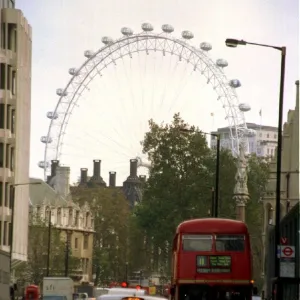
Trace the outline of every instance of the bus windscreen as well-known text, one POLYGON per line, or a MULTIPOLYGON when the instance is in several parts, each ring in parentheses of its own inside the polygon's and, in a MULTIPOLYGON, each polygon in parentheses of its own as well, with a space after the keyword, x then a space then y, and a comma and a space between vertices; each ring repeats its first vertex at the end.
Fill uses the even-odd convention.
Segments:
POLYGON ((219 252, 244 252, 245 250, 245 236, 243 235, 216 235, 216 251, 219 252))
POLYGON ((213 236, 211 235, 184 235, 182 236, 183 242, 183 250, 186 251, 212 251, 213 245, 213 236))

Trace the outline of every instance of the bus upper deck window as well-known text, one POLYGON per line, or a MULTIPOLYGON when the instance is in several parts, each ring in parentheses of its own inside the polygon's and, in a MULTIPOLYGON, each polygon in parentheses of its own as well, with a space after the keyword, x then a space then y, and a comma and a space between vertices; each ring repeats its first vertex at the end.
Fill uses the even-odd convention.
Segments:
POLYGON ((217 235, 216 238, 216 251, 224 252, 228 251, 229 252, 243 252, 245 249, 245 236, 243 235, 217 235))
POLYGON ((182 236, 183 244, 182 246, 184 251, 212 251, 213 239, 212 235, 184 235, 182 236))

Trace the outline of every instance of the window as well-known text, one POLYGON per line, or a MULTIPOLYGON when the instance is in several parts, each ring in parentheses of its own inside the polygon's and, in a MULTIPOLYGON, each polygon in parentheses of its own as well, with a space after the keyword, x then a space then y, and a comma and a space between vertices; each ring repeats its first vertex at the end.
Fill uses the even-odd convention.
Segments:
POLYGON ((12 71, 12 90, 11 88, 12 95, 15 95, 16 93, 16 71, 12 71))
POLYGON ((8 23, 8 49, 14 51, 15 53, 16 49, 17 33, 16 28, 17 30, 17 28, 16 24, 10 23, 8 23))
POLYGON ((4 166, 4 144, 2 143, 0 143, 0 168, 3 168, 4 166))
POLYGON ((245 248, 245 236, 243 235, 217 235, 216 238, 216 251, 223 252, 228 252, 226 251, 235 252, 243 252, 245 248))
POLYGON ((11 124, 10 129, 11 127, 11 133, 13 133, 14 135, 15 131, 15 110, 12 110, 11 113, 11 124))
POLYGON ((183 250, 186 251, 212 251, 212 235, 183 235, 182 240, 183 238, 183 250))
POLYGON ((74 243, 74 248, 77 249, 78 249, 78 238, 75 238, 74 243))
POLYGON ((84 249, 88 249, 88 237, 89 239, 88 235, 84 235, 84 249))
POLYGON ((3 182, 0 182, 0 206, 2 206, 3 202, 3 194, 2 196, 3 190, 3 182))
POLYGON ((269 138, 269 134, 267 134, 267 138, 269 138))
POLYGON ((71 226, 73 225, 73 208, 70 208, 69 210, 69 214, 68 225, 71 226))
POLYGON ((8 225, 8 232, 9 238, 8 245, 10 246, 11 245, 12 231, 12 225, 10 222, 8 225))
POLYGON ((5 112, 5 104, 0 104, 0 128, 3 129, 4 129, 4 126, 5 124, 4 120, 5 116, 4 118, 5 112))
POLYGON ((1 41, 1 48, 6 49, 6 23, 3 22, 1 25, 1 35, 0 33, 1 41))
POLYGON ((10 150, 11 155, 10 156, 10 167, 11 171, 14 171, 14 157, 15 151, 13 147, 11 147, 10 150))
POLYGON ((269 147, 267 150, 267 154, 269 155, 269 147))
POLYGON ((7 245, 8 240, 7 242, 7 236, 8 222, 6 221, 4 221, 4 225, 3 240, 3 245, 7 245))
POLYGON ((57 211, 57 225, 61 225, 61 208, 58 208, 57 211))
POLYGON ((9 191, 10 193, 10 187, 9 183, 5 183, 5 201, 4 205, 5 207, 9 207, 9 202, 10 198, 9 195, 10 197, 9 191))
POLYGON ((75 226, 78 226, 79 224, 79 211, 76 211, 75 218, 75 226))
POLYGON ((1 73, 0 80, 0 89, 4 90, 5 88, 6 90, 6 71, 5 64, 1 63, 0 66, 0 75, 1 73))
POLYGON ((86 216, 86 221, 85 219, 86 223, 85 226, 86 228, 89 227, 89 214, 87 211, 86 216))

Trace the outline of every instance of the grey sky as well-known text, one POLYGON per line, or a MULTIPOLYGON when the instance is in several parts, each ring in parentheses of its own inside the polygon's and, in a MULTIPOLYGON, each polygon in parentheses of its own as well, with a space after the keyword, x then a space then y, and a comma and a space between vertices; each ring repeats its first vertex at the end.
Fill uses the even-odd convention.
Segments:
MULTIPOLYGON (((262 123, 276 126, 279 83, 280 53, 274 50, 247 46, 234 49, 226 48, 224 42, 227 37, 239 38, 251 41, 287 47, 286 87, 285 98, 285 120, 287 111, 294 108, 295 100, 294 82, 298 79, 299 71, 299 9, 297 0, 228 0, 224 1, 216 0, 205 1, 201 0, 155 0, 151 1, 131 0, 123 1, 115 0, 18 0, 17 7, 22 9, 33 28, 32 124, 32 138, 31 175, 43 176, 36 162, 43 159, 43 144, 39 143, 40 136, 46 134, 49 121, 45 116, 46 111, 53 110, 58 98, 55 94, 55 90, 66 85, 70 77, 66 71, 71 67, 78 67, 84 60, 83 52, 88 49, 96 50, 102 47, 101 37, 106 35, 116 38, 120 37, 120 28, 124 26, 131 27, 135 32, 139 32, 141 23, 149 21, 158 33, 162 24, 169 23, 175 27, 174 35, 180 37, 181 30, 191 30, 196 36, 191 42, 196 47, 200 42, 207 41, 214 45, 210 55, 213 59, 224 58, 230 63, 225 71, 229 79, 238 78, 243 85, 238 91, 240 102, 250 103, 252 109, 246 116, 246 121, 261 123, 258 113, 261 108, 263 113, 262 123)), ((91 166, 90 160, 96 157, 81 158, 77 160, 70 147, 65 154, 73 159, 65 161, 75 168, 72 178, 77 176, 79 166, 91 166)), ((215 111, 214 127, 224 125, 224 114, 216 102, 211 101, 211 107, 206 106, 206 115, 215 111)), ((202 107, 198 114, 186 113, 187 119, 192 123, 203 114, 202 107)), ((104 168, 104 173, 114 168, 112 160, 104 168)), ((106 81, 113 88, 114 81, 107 76, 106 81)), ((81 111, 88 113, 87 107, 79 107, 77 114, 81 111)), ((210 120, 206 125, 198 124, 212 130, 210 120)), ((119 172, 128 165, 127 158, 123 158, 126 163, 119 172)), ((192 104, 191 110, 196 110, 197 104, 192 104)), ((198 86, 197 95, 201 96, 201 90, 198 86)), ((206 97, 211 97, 211 93, 207 91, 206 97)), ((210 88, 200 85, 205 91, 210 88)), ((135 78, 135 70, 130 75, 135 78)), ((96 155, 96 150, 88 155, 96 155)), ((113 159, 108 154, 107 159, 113 159)), ((100 153, 98 157, 105 156, 100 153)), ((191 97, 187 92, 186 97, 191 97)), ((105 93, 106 98, 110 95, 105 93)))

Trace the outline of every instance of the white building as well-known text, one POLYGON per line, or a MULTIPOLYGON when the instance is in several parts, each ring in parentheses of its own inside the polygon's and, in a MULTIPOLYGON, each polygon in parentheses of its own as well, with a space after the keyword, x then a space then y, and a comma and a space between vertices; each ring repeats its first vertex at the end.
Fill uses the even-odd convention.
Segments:
POLYGON ((15 199, 15 207, 12 256, 13 260, 13 266, 18 262, 27 260, 28 215, 29 188, 28 184, 29 180, 30 125, 31 101, 31 50, 32 46, 31 37, 31 28, 20 10, 14 9, 14 1, 10 0, 1 0, 0 5, 1 40, 0 49, 0 249, 9 252, 11 243, 10 238, 12 213, 11 215, 11 207, 13 199, 15 199))
MULTIPOLYGON (((257 154, 259 156, 268 157, 266 156, 273 157, 275 154, 275 150, 277 146, 277 127, 270 126, 260 125, 253 123, 247 123, 247 128, 255 131, 257 134, 251 137, 248 137, 249 145, 249 152, 257 154)), ((220 134, 220 143, 221 147, 227 149, 231 149, 230 131, 230 127, 222 127, 224 128, 219 128, 214 132, 210 132, 213 134, 220 134)), ((212 149, 216 147, 216 137, 212 136, 210 145, 212 149)))

